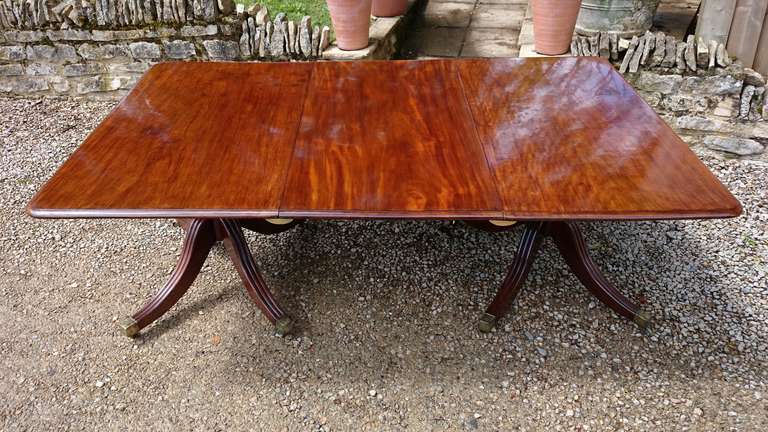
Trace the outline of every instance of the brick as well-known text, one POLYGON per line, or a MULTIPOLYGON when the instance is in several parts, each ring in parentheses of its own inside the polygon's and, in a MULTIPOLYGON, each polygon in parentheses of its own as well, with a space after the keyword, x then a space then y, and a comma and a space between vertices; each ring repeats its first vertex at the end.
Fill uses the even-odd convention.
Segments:
POLYGON ((105 30, 93 30, 92 35, 92 40, 97 41, 110 41, 119 40, 140 39, 145 37, 145 34, 143 30, 125 30, 121 31, 105 30))
POLYGON ((104 66, 99 64, 93 63, 80 63, 76 64, 71 64, 64 66, 63 71, 63 76, 77 76, 94 75, 99 74, 105 72, 104 66))
POLYGON ((77 84, 76 91, 79 94, 86 94, 96 92, 103 92, 116 90, 120 88, 122 84, 122 81, 120 77, 113 77, 100 75, 98 76, 88 77, 77 84))
POLYGON ((159 44, 148 42, 134 42, 129 45, 130 51, 134 58, 141 59, 156 59, 161 57, 161 48, 159 44))
POLYGON ((212 60, 231 60, 236 59, 239 55, 239 44, 234 41, 210 40, 205 40, 203 44, 206 50, 208 57, 212 60))
POLYGON ((147 29, 145 32, 145 38, 167 38, 178 37, 179 33, 177 29, 170 27, 162 27, 155 29, 147 29))
POLYGON ((169 58, 176 59, 184 59, 192 57, 196 55, 196 50, 194 44, 190 42, 181 40, 175 40, 173 41, 165 42, 163 45, 166 54, 169 58))
POLYGON ((24 67, 19 64, 9 64, 7 65, 0 65, 0 76, 16 76, 24 74, 24 67))
POLYGON ((26 58, 26 54, 23 46, 0 46, 0 60, 6 60, 15 61, 22 60, 26 58))
POLYGON ((92 32, 85 30, 80 30, 68 29, 66 30, 48 30, 46 33, 47 36, 51 41, 68 40, 80 41, 85 40, 92 40, 92 32))
POLYGON ((16 42, 26 43, 33 42, 38 42, 44 39, 45 35, 42 31, 34 30, 24 30, 20 31, 5 31, 5 37, 7 41, 16 42))
POLYGON ((40 92, 49 90, 48 82, 45 78, 21 76, 22 77, 9 77, 8 79, 0 80, 0 92, 5 92, 17 94, 26 94, 40 92))
POLYGON ((116 63, 107 65, 109 73, 123 75, 138 74, 142 74, 148 70, 151 64, 144 62, 132 62, 130 63, 116 63))
POLYGON ((78 60, 79 58, 73 46, 62 44, 54 44, 53 46, 49 45, 28 45, 26 50, 27 58, 31 60, 67 61, 78 60))
POLYGON ((214 23, 206 26, 199 25, 197 26, 190 26, 188 25, 181 28, 181 37, 189 37, 212 36, 218 34, 218 27, 214 23))
POLYGON ((26 68, 26 74, 31 76, 44 75, 51 75, 55 74, 55 69, 53 65, 48 63, 29 63, 26 68))
POLYGON ((84 43, 78 47, 77 51, 80 56, 87 60, 99 60, 110 59, 118 57, 129 57, 130 51, 126 45, 105 44, 101 45, 88 43, 84 43))
POLYGON ((70 88, 70 83, 66 78, 60 77, 53 77, 50 82, 51 86, 54 90, 59 93, 65 93, 69 92, 70 88))

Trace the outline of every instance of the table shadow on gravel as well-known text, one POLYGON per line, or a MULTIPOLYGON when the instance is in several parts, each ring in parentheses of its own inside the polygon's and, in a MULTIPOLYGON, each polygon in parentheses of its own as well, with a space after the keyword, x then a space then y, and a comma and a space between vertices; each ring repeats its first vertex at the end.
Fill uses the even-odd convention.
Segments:
MULTIPOLYGON (((589 304, 594 301, 565 266, 548 240, 543 246, 543 254, 537 262, 511 319, 505 319, 501 325, 511 327, 511 333, 497 332, 487 336, 477 334, 475 318, 490 299, 512 257, 519 232, 486 233, 458 224, 439 222, 309 222, 274 239, 283 246, 273 249, 277 256, 270 259, 287 264, 278 270, 265 266, 269 283, 297 320, 296 337, 311 335, 318 345, 318 358, 335 359, 362 365, 359 370, 324 370, 340 377, 369 376, 371 380, 384 373, 417 379, 424 372, 422 366, 433 363, 431 351, 417 352, 405 359, 394 359, 385 353, 386 347, 403 342, 381 322, 390 319, 407 322, 410 347, 432 344, 429 335, 443 334, 468 358, 479 355, 489 361, 487 374, 494 375, 493 368, 508 368, 510 363, 489 355, 482 340, 492 339, 504 350, 528 333, 529 323, 561 331, 577 325, 588 337, 600 339, 600 330, 588 326, 593 318, 620 329, 611 337, 617 347, 626 342, 641 344, 657 354, 655 364, 648 365, 638 362, 636 369, 665 367, 675 371, 696 358, 683 352, 671 353, 669 345, 651 344, 637 333, 636 328, 599 304, 590 309, 589 304), (408 283, 408 276, 425 271, 420 265, 425 253, 432 253, 443 260, 426 286, 408 283), (357 327, 342 332, 370 345, 371 351, 346 350, 347 339, 333 328, 353 321, 357 327), (451 318, 453 324, 447 324, 444 316, 435 317, 430 311, 434 307, 448 307, 447 303, 459 303, 459 309, 451 318), (406 316, 387 316, 401 299, 407 299, 406 316), (398 270, 383 270, 375 264, 377 259, 394 262, 398 270), (561 321, 553 319, 551 314, 564 312, 572 314, 561 321), (335 243, 325 243, 318 236, 340 239, 335 243), (366 280, 348 280, 356 275, 365 275, 366 280), (334 316, 331 320, 318 318, 323 313, 334 316), (392 242, 400 242, 397 249, 390 248, 392 242)), ((632 298, 645 298, 656 319, 655 334, 660 337, 675 337, 678 322, 668 311, 687 306, 686 314, 704 315, 717 312, 706 302, 688 303, 689 293, 686 287, 708 285, 712 291, 725 291, 721 281, 693 271, 681 272, 667 255, 664 247, 636 240, 630 246, 625 243, 642 231, 666 233, 658 225, 679 228, 680 222, 643 223, 640 228, 628 223, 601 223, 585 229, 596 262, 605 268, 607 276, 632 298), (677 283, 682 289, 663 285, 664 279, 677 283), (628 262, 644 262, 640 269, 632 269, 628 262), (647 274, 650 265, 655 271, 654 275, 647 274)), ((288 353, 275 357, 262 353, 262 347, 237 346, 232 353, 233 357, 242 356, 277 367, 286 362, 295 362, 288 353)), ((701 248, 699 241, 682 239, 675 245, 679 253, 696 258, 701 248)), ((441 362, 448 375, 475 369, 465 361, 441 362)), ((254 327, 251 320, 244 320, 236 326, 245 334, 263 329, 254 327)), ((560 369, 570 367, 568 362, 557 365, 560 369)), ((622 356, 620 348, 611 354, 622 356)))

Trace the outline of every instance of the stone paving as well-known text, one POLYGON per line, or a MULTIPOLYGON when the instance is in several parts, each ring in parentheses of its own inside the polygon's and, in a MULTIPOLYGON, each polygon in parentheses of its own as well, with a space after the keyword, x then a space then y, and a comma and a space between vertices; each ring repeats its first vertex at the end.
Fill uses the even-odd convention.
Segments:
MULTIPOLYGON (((532 48, 532 28, 530 17, 526 15, 529 0, 429 0, 415 26, 408 34, 401 53, 402 58, 459 57, 513 57, 533 55, 532 48)), ((654 28, 682 39, 687 27, 696 11, 698 0, 662 0, 654 20, 654 28)))
POLYGON ((403 56, 407 58, 442 57, 518 57, 518 37, 527 5, 527 0, 429 0, 416 27, 409 34, 403 50, 403 56))

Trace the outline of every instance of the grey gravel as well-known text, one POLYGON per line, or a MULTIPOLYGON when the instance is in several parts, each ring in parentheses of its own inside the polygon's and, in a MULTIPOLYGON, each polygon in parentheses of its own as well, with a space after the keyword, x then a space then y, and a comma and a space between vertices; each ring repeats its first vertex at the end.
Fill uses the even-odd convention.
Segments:
POLYGON ((588 296, 547 241, 514 311, 489 335, 476 331, 476 320, 510 265, 521 232, 491 234, 450 222, 311 221, 294 230, 271 237, 248 234, 249 244, 270 285, 297 320, 297 334, 280 339, 250 302, 221 248, 216 248, 187 296, 169 314, 134 341, 118 334, 114 321, 133 312, 166 278, 180 250, 181 230, 170 220, 33 220, 23 210, 33 193, 109 110, 114 103, 48 99, 0 99, 2 222, 0 237, 0 430, 372 430, 768 430, 766 395, 768 342, 768 212, 767 163, 718 157, 702 149, 701 158, 744 204, 744 215, 732 220, 582 224, 595 259, 608 277, 657 317, 654 332, 648 337, 588 296))

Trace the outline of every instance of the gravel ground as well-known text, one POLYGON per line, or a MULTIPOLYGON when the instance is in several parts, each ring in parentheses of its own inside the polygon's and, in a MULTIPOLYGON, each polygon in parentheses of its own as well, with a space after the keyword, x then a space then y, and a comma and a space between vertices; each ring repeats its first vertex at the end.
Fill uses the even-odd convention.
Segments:
POLYGON ((657 319, 653 335, 645 336, 586 294, 547 241, 512 315, 488 336, 476 331, 476 320, 492 296, 513 256, 521 231, 491 234, 448 222, 311 222, 277 236, 248 235, 249 243, 273 290, 298 321, 295 335, 279 339, 250 302, 221 248, 216 249, 187 296, 165 317, 133 341, 119 334, 113 322, 137 309, 154 289, 163 284, 180 250, 181 231, 173 222, 150 220, 39 221, 26 216, 23 209, 35 191, 109 110, 114 103, 45 99, 0 99, 0 197, 3 221, 0 234, 0 430, 243 430, 616 430, 768 430, 768 290, 766 283, 768 255, 768 163, 701 157, 744 205, 744 215, 737 219, 716 221, 582 224, 597 263, 630 297, 641 300, 657 319))

